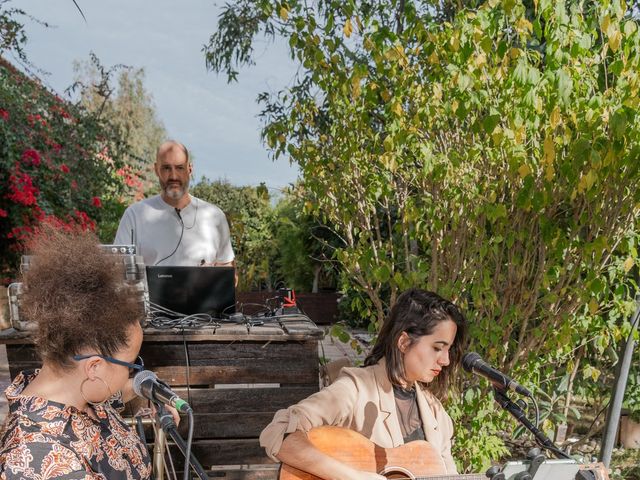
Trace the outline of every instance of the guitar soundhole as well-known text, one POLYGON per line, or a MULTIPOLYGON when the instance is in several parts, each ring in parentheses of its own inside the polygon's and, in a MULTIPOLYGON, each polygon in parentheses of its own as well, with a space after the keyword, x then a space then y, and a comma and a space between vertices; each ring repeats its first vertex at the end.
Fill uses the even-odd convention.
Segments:
POLYGON ((389 479, 415 480, 416 477, 408 470, 402 467, 388 466, 378 473, 389 479))

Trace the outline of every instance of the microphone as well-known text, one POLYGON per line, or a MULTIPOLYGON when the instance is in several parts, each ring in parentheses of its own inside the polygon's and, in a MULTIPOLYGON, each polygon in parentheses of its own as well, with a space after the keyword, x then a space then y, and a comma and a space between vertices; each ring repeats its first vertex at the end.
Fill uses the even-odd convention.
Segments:
POLYGON ((177 215, 182 222, 181 212, 181 209, 180 209, 176 207, 174 207, 174 209, 177 215))
POLYGON ((462 367, 468 372, 484 377, 490 381, 496 389, 502 391, 511 390, 524 396, 533 397, 530 391, 516 382, 506 375, 495 369, 485 362, 478 353, 470 352, 464 355, 462 359, 462 367))
POLYGON ((144 370, 135 375, 133 382, 133 390, 139 396, 149 400, 172 406, 181 412, 187 413, 192 409, 189 405, 171 390, 169 386, 157 378, 156 374, 149 370, 144 370))

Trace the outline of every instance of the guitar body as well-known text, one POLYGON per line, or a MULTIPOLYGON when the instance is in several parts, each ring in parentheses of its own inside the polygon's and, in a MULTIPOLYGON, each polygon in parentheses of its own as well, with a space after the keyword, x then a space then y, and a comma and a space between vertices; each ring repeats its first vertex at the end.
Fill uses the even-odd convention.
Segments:
MULTIPOLYGON (((396 448, 386 449, 378 446, 360 434, 345 428, 330 426, 313 428, 308 434, 308 438, 317 449, 330 456, 358 470, 380 473, 390 479, 399 478, 406 479, 427 476, 437 476, 445 474, 445 467, 441 458, 427 441, 414 441, 396 448)), ((279 480, 321 480, 320 478, 287 465, 283 464, 280 471, 279 480)))

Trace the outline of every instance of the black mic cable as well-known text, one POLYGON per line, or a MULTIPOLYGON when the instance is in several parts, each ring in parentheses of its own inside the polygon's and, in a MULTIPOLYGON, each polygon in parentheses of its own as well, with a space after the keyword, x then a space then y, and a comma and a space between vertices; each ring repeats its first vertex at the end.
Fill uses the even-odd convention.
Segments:
POLYGON ((173 251, 168 255, 155 263, 154 265, 158 265, 162 262, 166 260, 175 254, 181 243, 184 234, 185 226, 183 220, 181 216, 180 209, 176 207, 174 207, 174 209, 179 219, 181 226, 181 231, 179 239, 177 244, 173 251))

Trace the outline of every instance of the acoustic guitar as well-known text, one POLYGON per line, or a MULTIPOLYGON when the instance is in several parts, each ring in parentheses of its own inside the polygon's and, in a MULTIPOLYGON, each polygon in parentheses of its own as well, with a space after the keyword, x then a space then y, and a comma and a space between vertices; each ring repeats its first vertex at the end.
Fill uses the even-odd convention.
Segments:
MULTIPOLYGON (((468 474, 456 475, 446 474, 442 459, 427 441, 414 441, 396 448, 381 448, 362 435, 346 428, 330 426, 312 428, 307 437, 318 450, 356 469, 380 474, 389 479, 408 480, 487 480, 486 474, 468 474)), ((318 477, 282 463, 278 480, 323 480, 318 477)), ((581 464, 578 469, 589 471, 591 475, 575 478, 590 478, 596 480, 609 480, 607 469, 599 462, 598 464, 581 464)))
MULTIPOLYGON (((357 432, 341 427, 325 426, 312 429, 308 434, 308 438, 315 447, 324 453, 358 470, 373 472, 380 474, 390 479, 420 480, 424 479, 433 480, 488 480, 484 474, 447 475, 444 465, 440 456, 427 441, 414 441, 396 448, 381 448, 357 432)), ((278 480, 323 480, 318 477, 282 463, 278 480)))

